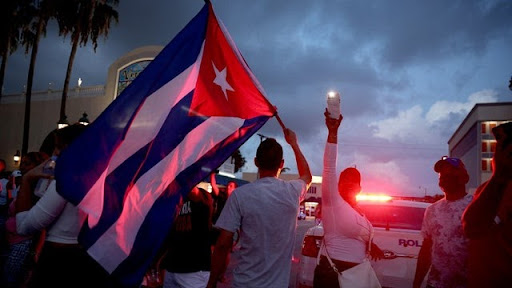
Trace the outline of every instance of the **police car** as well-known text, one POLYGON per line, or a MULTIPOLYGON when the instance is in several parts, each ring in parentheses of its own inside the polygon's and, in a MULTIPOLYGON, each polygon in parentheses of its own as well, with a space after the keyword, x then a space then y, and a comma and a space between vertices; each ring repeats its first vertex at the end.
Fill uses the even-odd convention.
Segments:
MULTIPOLYGON (((422 244, 421 227, 425 210, 431 203, 420 202, 409 200, 397 200, 390 197, 380 198, 371 198, 358 198, 358 205, 374 227, 374 241, 384 253, 385 258, 377 261, 372 261, 372 265, 382 286, 387 287, 412 287, 416 267, 417 257, 422 244)), ((308 229, 304 237, 296 283, 299 288, 312 287, 315 268, 318 254, 323 237, 323 228, 320 224, 308 229)))

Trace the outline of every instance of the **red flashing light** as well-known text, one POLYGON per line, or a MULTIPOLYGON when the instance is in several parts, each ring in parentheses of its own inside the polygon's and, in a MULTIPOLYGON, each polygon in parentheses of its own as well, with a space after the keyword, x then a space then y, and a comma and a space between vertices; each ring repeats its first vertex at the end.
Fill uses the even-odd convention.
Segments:
POLYGON ((359 194, 357 195, 356 196, 356 201, 367 201, 384 202, 392 200, 392 197, 388 195, 382 194, 359 194))

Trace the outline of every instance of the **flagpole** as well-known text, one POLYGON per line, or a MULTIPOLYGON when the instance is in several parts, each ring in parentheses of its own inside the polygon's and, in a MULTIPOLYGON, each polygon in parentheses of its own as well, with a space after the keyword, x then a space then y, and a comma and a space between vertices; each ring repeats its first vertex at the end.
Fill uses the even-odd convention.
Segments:
POLYGON ((277 113, 277 111, 275 115, 275 116, 278 122, 284 131, 284 129, 286 129, 285 125, 284 124, 281 119, 277 113))

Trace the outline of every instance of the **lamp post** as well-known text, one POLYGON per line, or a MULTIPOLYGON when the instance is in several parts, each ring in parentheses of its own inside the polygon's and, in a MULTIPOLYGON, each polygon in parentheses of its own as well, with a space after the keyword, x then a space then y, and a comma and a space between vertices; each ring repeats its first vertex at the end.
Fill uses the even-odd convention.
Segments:
POLYGON ((13 158, 15 165, 19 165, 17 164, 19 163, 21 159, 21 155, 20 150, 17 150, 13 157, 13 158))
POLYGON ((79 124, 83 125, 85 126, 90 124, 90 122, 88 118, 87 119, 88 114, 85 112, 84 112, 81 118, 78 120, 79 124))
POLYGON ((57 128, 60 129, 64 128, 65 127, 69 126, 69 121, 68 123, 67 117, 65 114, 57 123, 57 128))

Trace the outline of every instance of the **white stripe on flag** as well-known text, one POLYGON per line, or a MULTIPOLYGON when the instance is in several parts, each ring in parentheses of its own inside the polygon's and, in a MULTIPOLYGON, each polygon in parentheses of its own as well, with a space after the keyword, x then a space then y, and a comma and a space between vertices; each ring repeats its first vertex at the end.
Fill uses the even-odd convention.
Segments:
POLYGON ((194 163, 213 147, 233 133, 243 125, 244 120, 239 118, 217 117, 211 117, 188 134, 179 146, 141 177, 129 192, 120 217, 98 240, 95 244, 89 248, 88 253, 95 259, 110 273, 129 255, 138 231, 148 212, 155 201, 179 173, 194 163), (208 143, 202 146, 201 143, 208 143))
POLYGON ((106 177, 127 159, 155 138, 168 115, 171 108, 195 88, 199 71, 203 50, 202 48, 198 60, 179 75, 167 83, 151 95, 147 97, 132 124, 119 148, 115 151, 108 166, 96 182, 78 205, 79 208, 86 212, 89 216, 89 226, 93 227, 96 225, 103 208, 104 190, 104 184, 106 177))

